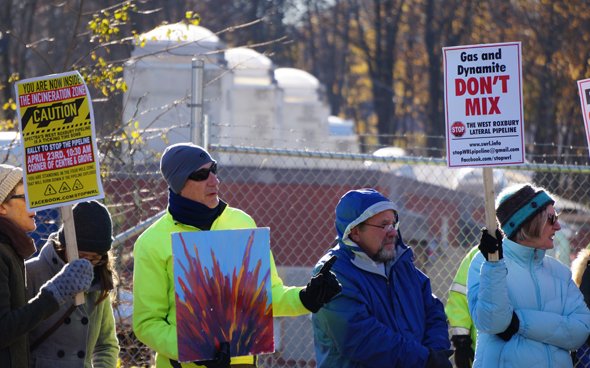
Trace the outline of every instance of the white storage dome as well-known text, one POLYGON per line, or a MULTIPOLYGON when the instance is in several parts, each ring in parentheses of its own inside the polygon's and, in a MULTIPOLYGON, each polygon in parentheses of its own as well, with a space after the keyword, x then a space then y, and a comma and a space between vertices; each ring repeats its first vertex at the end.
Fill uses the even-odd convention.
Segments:
POLYGON ((274 73, 278 86, 284 90, 285 98, 286 101, 318 101, 320 97, 318 91, 320 84, 317 78, 306 71, 294 68, 277 68, 274 73))
POLYGON ((228 68, 235 70, 252 69, 269 71, 272 67, 272 61, 266 56, 252 49, 243 47, 236 48, 232 48, 225 51, 225 57, 227 62, 228 68))
POLYGON ((157 27, 139 36, 140 42, 144 42, 144 46, 140 48, 137 44, 132 55, 139 56, 164 51, 169 54, 183 56, 201 55, 211 51, 215 51, 226 47, 215 34, 208 29, 201 26, 188 24, 180 22, 157 27))
POLYGON ((268 57, 252 49, 243 47, 227 49, 225 52, 225 58, 228 69, 235 75, 234 82, 239 85, 245 84, 250 85, 270 85, 272 82, 272 73, 273 63, 268 57))

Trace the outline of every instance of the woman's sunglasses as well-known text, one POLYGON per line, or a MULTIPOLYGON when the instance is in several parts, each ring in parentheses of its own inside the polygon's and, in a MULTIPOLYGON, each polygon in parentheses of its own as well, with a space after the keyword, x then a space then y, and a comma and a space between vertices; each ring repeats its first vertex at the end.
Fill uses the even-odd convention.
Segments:
POLYGON ((203 168, 196 171, 195 171, 188 176, 188 179, 195 181, 202 181, 207 180, 210 174, 210 173, 217 174, 217 163, 214 162, 209 168, 203 168))
POLYGON ((547 217, 547 221, 551 224, 549 225, 554 225, 558 220, 559 216, 560 215, 556 213, 554 214, 549 214, 547 217))

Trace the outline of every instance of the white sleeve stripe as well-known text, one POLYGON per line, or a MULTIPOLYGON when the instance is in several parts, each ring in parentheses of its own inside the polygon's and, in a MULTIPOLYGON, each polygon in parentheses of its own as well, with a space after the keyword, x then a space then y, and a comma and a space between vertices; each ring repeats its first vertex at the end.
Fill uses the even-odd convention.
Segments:
POLYGON ((450 328, 450 334, 453 335, 470 335, 470 330, 466 328, 458 327, 452 327, 454 328, 450 328))
POLYGON ((464 285, 459 284, 457 283, 453 283, 451 286, 450 290, 453 291, 466 295, 467 291, 467 287, 464 285))

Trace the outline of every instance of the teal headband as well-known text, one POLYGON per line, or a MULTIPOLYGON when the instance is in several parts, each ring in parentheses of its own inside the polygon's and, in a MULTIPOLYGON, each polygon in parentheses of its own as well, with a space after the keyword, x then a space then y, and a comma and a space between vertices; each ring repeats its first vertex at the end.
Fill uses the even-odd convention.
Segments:
POLYGON ((502 230, 505 234, 507 238, 511 238, 515 234, 517 230, 521 228, 525 222, 544 209, 548 205, 554 203, 554 200, 544 191, 539 191, 533 198, 516 212, 501 225, 502 230))

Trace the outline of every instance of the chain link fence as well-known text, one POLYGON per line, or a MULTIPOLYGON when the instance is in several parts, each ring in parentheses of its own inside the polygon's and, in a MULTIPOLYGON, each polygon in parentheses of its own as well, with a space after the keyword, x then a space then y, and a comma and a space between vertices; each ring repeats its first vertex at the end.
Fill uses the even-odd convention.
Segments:
MULTIPOLYGON (((482 169, 447 169, 444 160, 408 157, 394 158, 374 157, 370 155, 265 149, 214 145, 209 150, 219 163, 220 197, 234 207, 241 208, 252 216, 260 227, 271 227, 271 245, 279 271, 286 285, 303 285, 307 282, 313 265, 329 248, 335 237, 334 209, 340 197, 351 188, 373 187, 387 195, 396 203, 400 213, 400 230, 405 241, 414 251, 416 264, 431 278, 434 293, 445 302, 452 279, 463 256, 478 240, 480 227, 485 223, 482 174, 482 169)), ((133 243, 137 235, 162 214, 167 204, 167 188, 158 170, 157 161, 128 166, 106 155, 103 159, 102 166, 105 201, 113 217, 116 239, 114 250, 119 281, 118 292, 114 302, 121 348, 121 367, 146 367, 152 360, 152 351, 137 341, 131 330, 132 306, 133 243)), ((589 167, 537 164, 493 170, 496 195, 501 188, 514 183, 531 182, 545 187, 558 197, 557 207, 561 214, 562 229, 556 237, 553 255, 568 265, 579 250, 590 242, 590 208, 582 203, 590 198, 589 187, 584 185, 589 167)), ((259 358, 260 367, 316 367, 309 315, 295 318, 275 318, 276 353, 259 358)), ((49 217, 39 228, 39 232, 53 230, 59 220, 49 217)))

